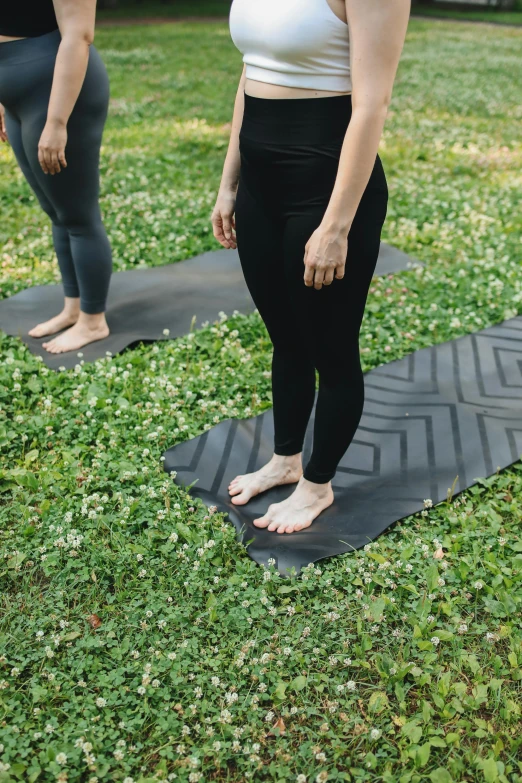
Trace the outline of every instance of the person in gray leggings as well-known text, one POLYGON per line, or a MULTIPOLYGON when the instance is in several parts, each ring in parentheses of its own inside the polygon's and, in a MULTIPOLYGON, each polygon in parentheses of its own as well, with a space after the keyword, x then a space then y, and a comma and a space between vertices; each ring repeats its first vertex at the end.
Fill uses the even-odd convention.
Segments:
POLYGON ((41 206, 51 219, 54 245, 63 282, 65 301, 63 312, 28 332, 33 338, 60 334, 42 345, 51 353, 79 350, 88 343, 108 337, 109 330, 105 317, 106 302, 112 270, 111 249, 99 210, 99 156, 109 99, 109 81, 103 62, 93 45, 96 0, 6 0, 0 16, 0 139, 10 142, 19 165, 41 206))

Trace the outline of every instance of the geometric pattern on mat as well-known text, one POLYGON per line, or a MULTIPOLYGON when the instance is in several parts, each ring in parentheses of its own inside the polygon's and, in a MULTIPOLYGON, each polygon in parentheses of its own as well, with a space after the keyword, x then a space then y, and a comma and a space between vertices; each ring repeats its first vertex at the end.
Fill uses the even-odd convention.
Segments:
MULTIPOLYGON (((269 504, 288 497, 293 487, 279 487, 262 494, 243 507, 232 506, 225 488, 235 475, 258 469, 273 453, 273 418, 270 410, 250 420, 226 420, 198 437, 170 448, 165 454, 165 471, 177 471, 176 482, 186 485, 196 482, 190 491, 206 503, 227 512, 241 540, 249 543, 248 552, 255 561, 266 564, 273 557, 281 574, 324 558, 362 547, 400 519, 423 509, 424 498, 440 503, 454 483, 456 493, 518 460, 522 454, 522 316, 477 333, 421 350, 368 372, 365 377, 366 397, 363 417, 353 442, 338 469, 334 482, 335 502, 308 529, 286 536, 253 527, 252 520, 263 513, 269 504)), ((305 443, 305 459, 310 452, 312 420, 305 443)))
MULTIPOLYGON (((235 310, 245 314, 254 311, 254 306, 244 280, 236 251, 218 250, 205 253, 185 261, 158 267, 122 271, 114 274, 111 283, 108 301, 107 319, 111 332, 108 338, 85 347, 81 350, 83 361, 92 362, 105 356, 107 351, 115 354, 139 342, 149 342, 179 337, 189 333, 194 317, 199 325, 205 321, 216 322, 221 311, 231 315, 235 310), (168 337, 163 334, 164 329, 170 330, 168 337)), ((0 302, 0 329, 12 336, 19 336, 34 354, 40 355, 51 369, 75 367, 79 360, 77 352, 55 355, 50 354, 41 347, 48 338, 36 339, 28 336, 28 331, 37 323, 47 320, 61 310, 63 303, 63 290, 61 284, 32 287, 0 302)), ((382 244, 376 274, 384 275, 411 268, 419 263, 395 248, 382 244)))

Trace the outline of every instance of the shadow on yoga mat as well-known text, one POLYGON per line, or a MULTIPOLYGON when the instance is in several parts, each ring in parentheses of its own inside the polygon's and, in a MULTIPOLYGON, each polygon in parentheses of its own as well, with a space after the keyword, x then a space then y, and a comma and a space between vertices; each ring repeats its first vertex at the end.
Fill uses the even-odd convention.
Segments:
MULTIPOLYGON (((308 529, 286 536, 253 527, 252 520, 265 512, 269 504, 287 498, 293 487, 278 487, 259 496, 243 507, 232 506, 226 488, 234 476, 259 469, 273 454, 273 418, 270 410, 250 420, 227 420, 198 437, 169 449, 165 455, 165 471, 177 471, 176 481, 185 485, 197 482, 190 492, 208 504, 228 513, 240 537, 248 546, 250 557, 265 565, 273 557, 281 574, 324 558, 363 547, 395 522, 422 509, 424 499, 431 499, 434 504, 444 500, 455 481, 454 492, 463 491, 479 478, 486 477, 518 460, 522 452, 522 316, 480 332, 422 350, 368 372, 365 377, 366 397, 364 412, 355 439, 340 465, 333 483, 336 500, 308 529)), ((306 460, 311 446, 311 422, 304 448, 306 460)))
MULTIPOLYGON (((107 318, 111 332, 108 338, 85 347, 81 350, 83 361, 91 362, 105 356, 108 351, 115 354, 134 344, 165 339, 164 330, 168 329, 170 338, 183 336, 190 331, 192 320, 196 316, 198 323, 217 320, 221 311, 230 315, 236 310, 243 313, 253 312, 254 306, 242 275, 237 252, 224 250, 206 252, 189 260, 160 267, 124 271, 114 274, 109 295, 107 318)), ((79 360, 77 351, 51 356, 41 345, 50 338, 35 339, 28 336, 28 331, 38 323, 46 321, 61 310, 63 303, 63 291, 61 285, 44 285, 30 288, 0 302, 0 329, 9 335, 21 338, 33 353, 42 356, 47 366, 53 369, 74 367, 79 360)), ((403 252, 382 243, 376 275, 387 275, 419 264, 403 252)))

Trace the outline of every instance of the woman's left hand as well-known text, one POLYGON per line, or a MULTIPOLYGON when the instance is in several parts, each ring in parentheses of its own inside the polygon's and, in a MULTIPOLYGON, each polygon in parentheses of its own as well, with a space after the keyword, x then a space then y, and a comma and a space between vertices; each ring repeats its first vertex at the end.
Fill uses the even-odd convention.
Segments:
POLYGON ((337 229, 326 229, 319 226, 310 238, 305 247, 304 266, 305 264, 304 281, 305 285, 309 287, 313 286, 317 290, 321 289, 323 285, 329 286, 335 279, 339 280, 344 277, 348 246, 348 237, 346 233, 337 229))
POLYGON ((67 142, 67 129, 65 125, 54 123, 48 121, 45 126, 40 139, 38 147, 38 156, 39 162, 44 173, 53 175, 59 173, 62 169, 67 167, 65 155, 65 149, 67 142))

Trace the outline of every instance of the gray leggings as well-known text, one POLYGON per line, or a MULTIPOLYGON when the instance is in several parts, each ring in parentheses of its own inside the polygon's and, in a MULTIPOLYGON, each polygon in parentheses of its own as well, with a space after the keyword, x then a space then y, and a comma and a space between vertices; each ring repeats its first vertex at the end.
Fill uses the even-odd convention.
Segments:
POLYGON ((56 175, 45 175, 38 162, 38 143, 46 121, 57 50, 61 40, 59 30, 39 37, 0 43, 0 102, 5 106, 8 137, 19 165, 41 206, 51 219, 54 245, 62 277, 65 297, 80 297, 81 309, 89 315, 105 311, 112 268, 111 249, 99 210, 99 156, 103 130, 108 110, 109 90, 108 76, 98 52, 91 45, 87 73, 78 99, 68 123, 68 140, 65 152, 68 167, 56 175))

